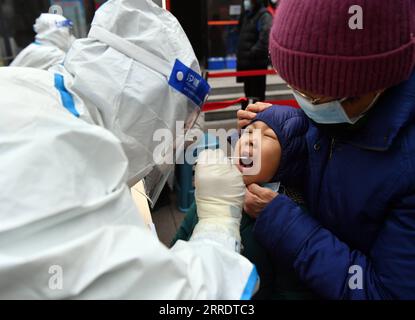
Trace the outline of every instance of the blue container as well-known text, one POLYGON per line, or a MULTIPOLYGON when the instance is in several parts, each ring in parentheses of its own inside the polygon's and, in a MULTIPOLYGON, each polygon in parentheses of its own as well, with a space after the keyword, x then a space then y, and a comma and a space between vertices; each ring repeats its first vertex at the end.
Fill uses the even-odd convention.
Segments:
POLYGON ((213 57, 208 59, 208 69, 211 70, 221 70, 226 69, 226 62, 224 58, 220 57, 213 57))
MULTIPOLYGON (((186 212, 194 202, 194 166, 196 165, 187 163, 185 158, 184 164, 176 164, 176 173, 175 186, 178 209, 183 212, 186 212)), ((202 150, 207 149, 215 149, 219 148, 218 138, 209 134, 205 134, 204 137, 205 139, 195 149, 193 155, 196 157, 202 150)))

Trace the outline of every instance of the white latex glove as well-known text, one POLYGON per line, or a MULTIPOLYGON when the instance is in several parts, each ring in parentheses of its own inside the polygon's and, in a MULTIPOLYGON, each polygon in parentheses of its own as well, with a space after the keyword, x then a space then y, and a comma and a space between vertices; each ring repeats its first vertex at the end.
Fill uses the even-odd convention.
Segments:
POLYGON ((220 243, 233 250, 240 252, 240 225, 245 193, 246 189, 241 172, 237 168, 225 155, 221 149, 215 150, 205 150, 199 156, 195 171, 195 196, 199 221, 194 230, 191 240, 208 239, 220 243))

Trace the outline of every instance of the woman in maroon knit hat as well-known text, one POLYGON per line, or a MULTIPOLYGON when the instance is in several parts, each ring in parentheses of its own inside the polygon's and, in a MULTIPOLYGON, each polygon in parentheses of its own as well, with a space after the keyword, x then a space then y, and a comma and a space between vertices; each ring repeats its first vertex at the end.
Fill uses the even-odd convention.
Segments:
MULTIPOLYGON (((254 232, 257 239, 276 261, 294 272, 303 283, 321 297, 333 299, 415 299, 415 75, 414 71, 415 45, 414 35, 415 25, 415 0, 341 0, 281 0, 270 36, 270 52, 274 68, 290 86, 301 108, 287 119, 285 107, 276 111, 275 117, 281 117, 279 138, 282 149, 282 158, 289 159, 298 179, 297 183, 304 192, 307 210, 299 206, 287 197, 253 184, 249 186, 245 201, 245 211, 257 218, 254 232), (307 133, 297 147, 284 148, 288 143, 285 139, 305 118, 308 124, 307 133)), ((244 126, 269 105, 260 103, 238 113, 239 125, 244 126)))

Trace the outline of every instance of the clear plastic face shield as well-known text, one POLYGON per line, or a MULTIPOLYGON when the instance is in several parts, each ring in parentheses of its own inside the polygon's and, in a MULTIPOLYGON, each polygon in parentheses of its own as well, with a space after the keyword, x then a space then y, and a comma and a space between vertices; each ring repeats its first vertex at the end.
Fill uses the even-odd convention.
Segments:
POLYGON ((64 30, 69 33, 69 36, 73 38, 74 41, 74 25, 72 21, 73 20, 67 19, 63 21, 56 21, 55 24, 58 29, 60 29, 64 30))
POLYGON ((152 75, 156 74, 155 81, 149 78, 141 83, 149 89, 141 92, 139 107, 134 111, 123 109, 125 102, 121 102, 121 109, 117 112, 133 112, 131 116, 141 122, 139 126, 135 123, 131 123, 121 126, 126 128, 129 136, 135 136, 140 146, 130 153, 126 152, 133 169, 128 182, 129 186, 133 186, 144 178, 146 194, 152 206, 154 206, 169 176, 173 173, 176 160, 183 153, 187 134, 191 131, 201 111, 201 107, 207 99, 210 88, 206 81, 196 72, 179 60, 168 62, 124 39, 94 24, 89 34, 89 38, 95 38, 143 65, 149 70, 152 75), (136 130, 131 126, 136 126, 136 130))
POLYGON ((36 33, 36 39, 40 44, 45 43, 51 43, 59 48, 64 51, 67 52, 74 39, 73 34, 73 22, 61 15, 46 13, 48 14, 42 14, 36 21, 34 26, 34 30, 36 33))
MULTIPOLYGON (((156 132, 153 137, 161 143, 155 148, 153 155, 154 165, 149 173, 144 177, 144 185, 147 199, 148 199, 153 209, 164 187, 173 174, 176 163, 182 163, 180 159, 182 159, 185 152, 186 141, 189 141, 191 135, 190 133, 196 122, 201 112, 201 108, 190 101, 185 101, 181 106, 177 106, 177 108, 183 108, 184 110, 183 114, 188 114, 184 120, 177 119, 174 132, 172 135, 170 130, 163 130, 156 132)), ((132 184, 136 183, 132 180, 132 184)))
MULTIPOLYGON (((64 19, 66 20, 56 21, 55 22, 55 26, 58 28, 67 28, 70 32, 72 35, 73 29, 73 25, 74 27, 72 20, 68 19, 64 19)), ((49 10, 48 14, 52 16, 53 15, 64 16, 64 12, 62 7, 60 5, 56 4, 52 4, 52 5, 49 9, 49 10)))
POLYGON ((159 130, 153 135, 154 139, 161 142, 154 150, 153 157, 155 163, 150 173, 145 176, 144 183, 148 198, 153 208, 160 194, 168 179, 174 172, 175 163, 183 163, 183 156, 185 151, 186 141, 193 140, 190 133, 196 122, 201 112, 201 108, 206 101, 210 92, 210 88, 206 81, 196 72, 177 59, 171 71, 168 83, 170 87, 178 95, 174 108, 176 111, 174 115, 168 118, 168 121, 174 121, 170 127, 174 130, 159 130))
POLYGON ((71 32, 74 26, 72 20, 67 19, 63 16, 63 12, 58 13, 43 13, 40 17, 36 19, 34 26, 34 31, 37 33, 42 33, 62 29, 66 29, 67 32, 71 32))

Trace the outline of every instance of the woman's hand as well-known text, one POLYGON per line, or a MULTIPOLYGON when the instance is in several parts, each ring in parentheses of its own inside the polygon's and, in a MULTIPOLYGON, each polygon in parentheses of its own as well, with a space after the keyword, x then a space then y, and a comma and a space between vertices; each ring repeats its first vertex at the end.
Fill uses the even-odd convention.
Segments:
POLYGON ((247 190, 245 195, 244 206, 244 211, 251 217, 255 219, 259 216, 262 211, 274 198, 279 194, 267 188, 261 187, 255 183, 247 186, 247 190))
POLYGON ((244 110, 239 110, 237 113, 238 124, 238 128, 239 130, 245 127, 250 124, 252 120, 256 117, 256 114, 263 111, 269 107, 273 105, 272 104, 260 102, 256 102, 258 103, 248 105, 248 107, 244 110))

